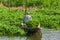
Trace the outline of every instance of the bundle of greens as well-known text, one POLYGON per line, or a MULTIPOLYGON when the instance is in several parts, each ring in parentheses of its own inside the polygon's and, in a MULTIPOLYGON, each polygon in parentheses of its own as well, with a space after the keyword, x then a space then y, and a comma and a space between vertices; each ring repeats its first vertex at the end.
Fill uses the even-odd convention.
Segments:
POLYGON ((29 20, 25 22, 28 28, 29 27, 36 28, 38 26, 39 22, 37 21, 29 20))

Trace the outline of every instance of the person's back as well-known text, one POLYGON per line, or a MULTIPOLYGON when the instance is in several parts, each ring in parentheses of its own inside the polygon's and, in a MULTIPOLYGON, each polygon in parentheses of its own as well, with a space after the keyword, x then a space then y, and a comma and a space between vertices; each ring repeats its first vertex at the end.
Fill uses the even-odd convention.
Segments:
POLYGON ((26 21, 31 20, 32 20, 32 16, 31 18, 29 11, 28 14, 27 12, 23 19, 23 22, 21 24, 23 28, 26 27, 27 27, 25 23, 26 21))
POLYGON ((24 22, 28 20, 32 20, 32 18, 29 14, 28 12, 24 17, 23 21, 24 19, 24 22))

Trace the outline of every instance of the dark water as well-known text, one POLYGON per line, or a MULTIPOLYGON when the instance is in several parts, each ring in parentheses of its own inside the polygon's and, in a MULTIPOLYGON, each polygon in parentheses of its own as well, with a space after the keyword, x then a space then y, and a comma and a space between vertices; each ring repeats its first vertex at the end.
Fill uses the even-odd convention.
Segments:
POLYGON ((42 40, 42 35, 41 31, 36 32, 38 33, 32 34, 26 38, 28 39, 26 40, 30 39, 28 40, 42 40))
POLYGON ((23 37, 10 37, 4 36, 0 36, 0 40, 60 40, 60 30, 56 30, 48 29, 42 29, 39 33, 39 30, 37 33, 33 34, 29 35, 31 36, 23 37), (42 34, 41 35, 41 33, 42 33, 42 34))

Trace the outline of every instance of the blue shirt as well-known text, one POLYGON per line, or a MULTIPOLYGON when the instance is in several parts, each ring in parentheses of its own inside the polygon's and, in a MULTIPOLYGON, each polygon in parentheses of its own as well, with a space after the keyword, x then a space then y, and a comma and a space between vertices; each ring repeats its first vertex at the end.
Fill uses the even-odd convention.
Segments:
POLYGON ((23 18, 24 21, 31 20, 32 20, 32 17, 29 15, 25 15, 24 20, 23 18))

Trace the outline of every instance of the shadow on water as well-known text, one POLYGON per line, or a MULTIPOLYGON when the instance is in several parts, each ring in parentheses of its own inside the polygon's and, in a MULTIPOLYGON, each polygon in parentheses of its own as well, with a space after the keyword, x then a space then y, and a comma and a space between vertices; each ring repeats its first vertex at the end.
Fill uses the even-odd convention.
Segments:
POLYGON ((39 29, 39 31, 33 34, 30 34, 28 37, 27 35, 27 40, 42 40, 42 33, 39 29))

